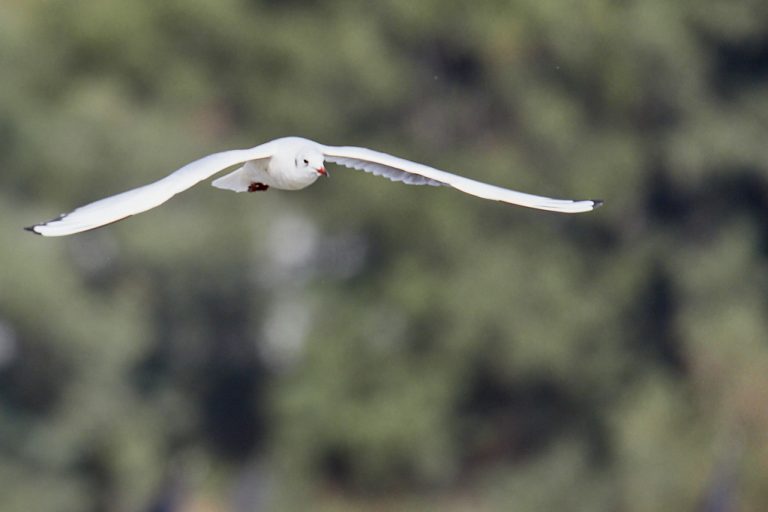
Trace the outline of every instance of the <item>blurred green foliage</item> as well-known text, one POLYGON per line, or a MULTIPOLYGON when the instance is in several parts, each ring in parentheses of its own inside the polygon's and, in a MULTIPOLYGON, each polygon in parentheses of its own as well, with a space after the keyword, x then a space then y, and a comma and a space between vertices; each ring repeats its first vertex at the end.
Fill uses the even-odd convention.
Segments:
POLYGON ((176 501, 181 510, 626 510, 764 510, 768 505, 768 258, 768 2, 696 0, 420 2, 143 0, 6 0, 0 4, 0 419, 0 507, 4 512, 142 510, 176 501), (589 215, 561 216, 486 202, 444 189, 406 187, 344 169, 331 169, 332 178, 300 194, 230 195, 200 185, 159 209, 111 227, 66 239, 35 238, 19 228, 91 200, 154 180, 207 152, 251 146, 281 135, 303 135, 325 143, 365 145, 512 188, 553 196, 606 198, 606 207, 589 215))

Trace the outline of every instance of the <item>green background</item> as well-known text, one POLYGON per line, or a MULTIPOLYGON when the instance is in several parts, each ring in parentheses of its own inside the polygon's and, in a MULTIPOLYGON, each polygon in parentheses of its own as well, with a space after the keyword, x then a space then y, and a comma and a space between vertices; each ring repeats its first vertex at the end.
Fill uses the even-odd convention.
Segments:
POLYGON ((0 9, 0 511, 207 511, 290 510, 467 511, 762 511, 768 502, 768 2, 699 0, 327 1, 167 0, 2 0, 0 9), (231 194, 201 184, 158 209, 101 230, 60 240, 36 237, 20 229, 81 204, 155 180, 206 153, 253 146, 284 134, 305 136, 327 144, 367 146, 514 189, 556 197, 603 198, 607 204, 593 213, 569 216, 511 207, 443 189, 409 187, 332 165, 329 178, 300 193, 231 194))

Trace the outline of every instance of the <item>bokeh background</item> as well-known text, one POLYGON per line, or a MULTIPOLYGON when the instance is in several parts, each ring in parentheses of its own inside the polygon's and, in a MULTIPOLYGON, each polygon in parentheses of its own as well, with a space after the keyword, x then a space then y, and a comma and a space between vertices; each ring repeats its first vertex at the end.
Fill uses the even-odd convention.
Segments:
POLYGON ((1 511, 144 511, 199 512, 275 510, 362 511, 763 511, 768 504, 768 2, 699 0, 326 1, 168 0, 1 0, 0 9, 0 505, 1 511), (20 228, 92 200, 152 181, 209 152, 246 147, 283 135, 302 135, 328 144, 365 145, 504 186, 555 197, 604 198, 607 205, 594 213, 570 216, 510 207, 443 189, 408 187, 340 167, 304 193, 230 194, 201 185, 155 210, 101 230, 65 239, 34 237, 20 228))

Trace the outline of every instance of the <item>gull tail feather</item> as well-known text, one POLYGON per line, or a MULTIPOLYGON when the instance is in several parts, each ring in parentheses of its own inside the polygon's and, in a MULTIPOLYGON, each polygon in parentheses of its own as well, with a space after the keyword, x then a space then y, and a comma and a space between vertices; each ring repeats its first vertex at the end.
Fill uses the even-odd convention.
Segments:
POLYGON ((230 190, 236 192, 247 192, 251 183, 246 171, 246 166, 243 166, 232 172, 227 174, 224 176, 215 180, 211 183, 214 187, 225 190, 230 190))

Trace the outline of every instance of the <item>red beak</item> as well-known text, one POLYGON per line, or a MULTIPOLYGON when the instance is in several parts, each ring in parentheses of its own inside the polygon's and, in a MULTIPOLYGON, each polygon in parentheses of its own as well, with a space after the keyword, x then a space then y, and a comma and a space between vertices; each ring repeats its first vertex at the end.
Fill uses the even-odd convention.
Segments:
POLYGON ((319 167, 321 168, 316 169, 317 173, 323 176, 328 176, 327 172, 324 167, 319 167))

